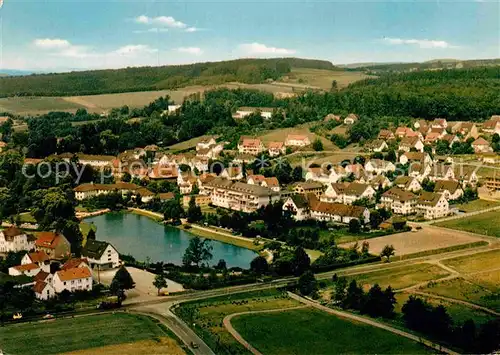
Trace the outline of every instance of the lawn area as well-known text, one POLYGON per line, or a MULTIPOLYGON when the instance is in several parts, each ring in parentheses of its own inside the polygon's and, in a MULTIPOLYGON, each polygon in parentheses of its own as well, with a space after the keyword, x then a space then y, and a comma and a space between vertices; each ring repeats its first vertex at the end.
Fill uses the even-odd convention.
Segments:
MULTIPOLYGON (((224 243, 233 245, 237 246, 256 251, 262 249, 262 245, 255 245, 252 241, 248 241, 237 238, 232 238, 234 237, 228 235, 224 235, 217 233, 199 229, 194 227, 188 229, 184 228, 187 232, 203 238, 216 240, 224 243)), ((226 233, 228 232, 223 232, 226 233)))
POLYGON ((289 298, 284 294, 275 289, 236 294, 197 301, 183 303, 174 311, 188 324, 194 324, 193 329, 207 344, 216 354, 248 354, 248 351, 240 345, 226 329, 222 322, 225 316, 235 313, 249 311, 297 307, 300 303, 289 298))
POLYGON ((120 313, 62 319, 58 319, 42 322, 19 324, 3 327, 0 331, 0 343, 4 352, 18 355, 45 354, 57 354, 84 349, 95 348, 111 345, 154 339, 158 337, 166 337, 166 333, 153 319, 145 316, 120 313))
POLYGON ((453 268, 459 272, 464 273, 471 273, 483 271, 496 269, 500 269, 500 250, 493 250, 485 252, 469 255, 451 259, 447 259, 443 261, 443 264, 453 268))
POLYGON ((460 210, 467 212, 472 212, 486 209, 494 207, 500 206, 500 202, 489 201, 487 200, 478 199, 470 202, 468 203, 455 205, 460 210))
POLYGON ((394 289, 400 289, 412 286, 424 282, 429 281, 447 276, 449 273, 438 266, 429 264, 417 264, 413 265, 405 266, 358 275, 349 276, 349 278, 353 278, 368 288, 377 283, 383 288, 390 286, 394 289))
POLYGON ((487 284, 483 279, 474 277, 476 278, 468 280, 460 278, 437 283, 431 283, 426 287, 421 289, 422 292, 433 294, 466 301, 473 303, 498 311, 500 311, 500 288, 491 284, 487 284))
POLYGON ((264 354, 306 354, 310 355, 315 354, 425 354, 433 352, 423 346, 410 340, 380 329, 367 325, 348 321, 315 309, 308 308, 275 313, 242 315, 232 319, 232 323, 236 330, 251 344, 264 354))
POLYGON ((437 226, 470 232, 480 234, 496 237, 500 238, 500 211, 495 211, 491 212, 483 213, 474 216, 448 221, 438 223, 434 224, 437 226))

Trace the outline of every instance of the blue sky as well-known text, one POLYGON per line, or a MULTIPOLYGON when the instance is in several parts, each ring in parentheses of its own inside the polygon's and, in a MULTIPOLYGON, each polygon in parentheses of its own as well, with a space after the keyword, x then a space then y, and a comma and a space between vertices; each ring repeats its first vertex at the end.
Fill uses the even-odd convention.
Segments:
POLYGON ((271 57, 292 56, 330 60, 335 64, 379 61, 420 61, 438 58, 458 58, 463 59, 500 57, 500 4, 499 0, 435 1, 410 0, 390 1, 339 1, 255 0, 251 1, 229 0, 164 1, 98 0, 5 0, 0 12, 1 24, 0 68, 32 70, 61 70, 95 68, 116 68, 130 66, 176 64, 250 57, 271 57))

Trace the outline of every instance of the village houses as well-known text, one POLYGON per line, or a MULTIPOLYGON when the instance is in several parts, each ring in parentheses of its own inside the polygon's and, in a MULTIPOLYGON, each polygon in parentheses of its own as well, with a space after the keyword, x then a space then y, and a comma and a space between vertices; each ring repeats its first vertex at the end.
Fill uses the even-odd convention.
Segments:
POLYGON ((416 178, 408 176, 401 176, 396 178, 394 182, 394 186, 396 186, 399 188, 407 191, 416 192, 420 191, 422 188, 421 184, 419 182, 416 178))
POLYGON ((424 218, 429 220, 434 219, 441 218, 446 216, 450 213, 449 209, 449 205, 447 200, 443 194, 434 193, 425 191, 421 194, 417 200, 415 209, 417 213, 423 215, 424 218))
POLYGON ((403 215, 409 215, 414 213, 418 197, 414 194, 412 192, 406 191, 398 187, 393 187, 382 194, 381 199, 381 204, 386 208, 390 209, 393 213, 403 215))
POLYGON ((270 142, 268 145, 268 152, 270 157, 274 157, 285 154, 286 152, 286 148, 284 143, 282 142, 270 142))
POLYGON ((285 146, 290 147, 304 147, 310 145, 311 143, 309 139, 306 135, 294 134, 288 134, 288 135, 285 142, 285 146))
POLYGON ((345 117, 344 121, 343 121, 345 125, 353 125, 355 123, 359 120, 359 116, 355 114, 352 113, 345 117))
POLYGON ((448 200, 457 200, 463 196, 464 192, 461 185, 458 181, 448 180, 437 180, 435 183, 434 192, 441 194, 448 200))
POLYGON ((366 172, 372 174, 384 174, 391 171, 393 172, 396 170, 396 166, 391 162, 379 159, 371 159, 365 163, 365 167, 364 167, 366 172))
POLYGON ((413 150, 420 151, 418 152, 423 152, 424 150, 424 145, 419 137, 404 137, 401 141, 398 148, 400 151, 409 152, 413 150))
POLYGON ((240 182, 235 182, 225 179, 218 178, 206 184, 206 188, 211 189, 210 193, 212 204, 216 206, 249 213, 257 210, 261 207, 266 206, 270 203, 278 201, 280 197, 279 193, 268 188, 256 185, 253 185, 240 182))
POLYGON ((9 252, 29 251, 35 248, 35 237, 27 234, 16 227, 12 226, 7 228, 0 232, 0 253, 5 254, 9 252))
POLYGON ((71 253, 71 249, 70 244, 66 238, 62 234, 54 232, 40 232, 35 242, 35 246, 37 251, 43 251, 48 255, 51 260, 59 260, 68 257, 71 253))
POLYGON ((265 147, 260 139, 254 138, 242 138, 238 144, 238 149, 239 153, 246 154, 254 155, 255 156, 261 153, 265 150, 265 147))
POLYGON ((87 240, 86 244, 82 250, 82 256, 87 258, 90 268, 98 268, 101 270, 106 269, 117 268, 120 264, 118 251, 109 243, 104 241, 91 240, 87 240))

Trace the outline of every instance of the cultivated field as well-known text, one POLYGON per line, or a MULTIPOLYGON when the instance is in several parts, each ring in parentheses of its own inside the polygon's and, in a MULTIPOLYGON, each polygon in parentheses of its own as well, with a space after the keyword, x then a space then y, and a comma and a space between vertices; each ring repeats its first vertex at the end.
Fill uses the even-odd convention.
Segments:
POLYGON ((75 112, 79 108, 85 108, 85 106, 74 102, 68 101, 60 97, 12 97, 8 98, 0 98, 0 112, 12 112, 21 115, 31 115, 44 114, 50 111, 66 111, 75 112))
POLYGON ((424 282, 442 278, 449 275, 447 271, 435 265, 429 264, 416 264, 394 268, 352 276, 349 277, 357 280, 361 284, 362 284, 368 289, 376 283, 377 283, 384 288, 391 286, 394 290, 405 288, 424 282))
POLYGON ((437 226, 459 230, 496 237, 500 237, 500 211, 495 211, 479 214, 474 216, 436 223, 437 226))
MULTIPOLYGON (((394 245, 396 256, 400 256, 428 251, 432 250, 452 247, 476 242, 482 239, 463 233, 437 228, 430 226, 423 226, 423 228, 415 232, 405 232, 381 237, 366 239, 369 244, 371 253, 377 255, 381 252, 385 245, 394 245)), ((353 243, 341 244, 340 247, 347 248, 351 247, 353 243)), ((359 240, 359 246, 364 241, 359 240)))
MULTIPOLYGON (((118 313, 50 320, 41 322, 19 324, 2 327, 0 331, 0 342, 2 350, 8 354, 25 355, 38 354, 57 354, 85 349, 96 348, 112 345, 155 339, 166 336, 165 331, 152 319, 145 316, 118 313)), ((182 350, 172 342, 172 348, 175 354, 183 354, 182 350)), ((139 343, 139 349, 144 345, 139 343)), ((127 347, 134 347, 130 343, 127 347)))
POLYGON ((289 74, 280 80, 281 81, 287 83, 301 84, 326 90, 330 90, 332 85, 332 81, 336 79, 338 88, 343 88, 354 82, 371 77, 361 72, 335 71, 319 69, 297 68, 293 68, 289 74))
POLYGON ((236 313, 249 311, 266 310, 297 307, 301 304, 299 302, 291 299, 274 289, 270 290, 251 292, 218 297, 194 302, 183 303, 175 312, 189 324, 196 324, 193 329, 215 353, 249 354, 226 329, 223 324, 223 320, 225 316, 236 313))
POLYGON ((318 354, 421 354, 432 353, 424 347, 405 338, 371 326, 345 320, 314 309, 307 308, 298 310, 291 310, 283 312, 241 315, 232 319, 231 323, 243 338, 264 354, 305 354, 309 355, 318 354))

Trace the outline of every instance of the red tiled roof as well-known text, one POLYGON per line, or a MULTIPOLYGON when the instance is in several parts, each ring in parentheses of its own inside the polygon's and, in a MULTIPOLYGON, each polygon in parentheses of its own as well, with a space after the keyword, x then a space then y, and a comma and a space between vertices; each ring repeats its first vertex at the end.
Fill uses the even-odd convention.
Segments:
POLYGON ((50 260, 50 257, 43 251, 38 251, 30 253, 28 255, 30 259, 33 263, 37 263, 44 262, 50 260))
POLYGON ((39 267, 39 266, 33 263, 29 263, 31 264, 26 264, 22 265, 14 266, 15 269, 21 272, 28 271, 36 269, 40 268, 39 267))
POLYGON ((88 265, 88 260, 85 258, 72 258, 65 262, 61 267, 61 270, 66 270, 75 268, 79 267, 82 263, 84 263, 88 265))
POLYGON ((58 234, 54 232, 40 232, 36 241, 35 240, 35 244, 37 247, 41 247, 53 249, 56 247, 60 239, 58 234))
POLYGON ((56 272, 56 273, 61 281, 75 280, 76 279, 88 278, 92 276, 90 270, 87 268, 71 268, 73 269, 61 270, 56 272))

